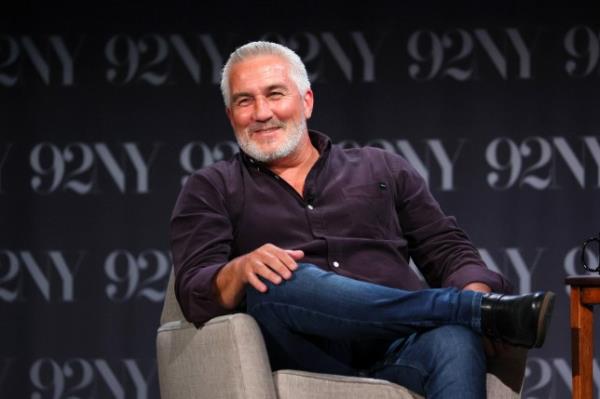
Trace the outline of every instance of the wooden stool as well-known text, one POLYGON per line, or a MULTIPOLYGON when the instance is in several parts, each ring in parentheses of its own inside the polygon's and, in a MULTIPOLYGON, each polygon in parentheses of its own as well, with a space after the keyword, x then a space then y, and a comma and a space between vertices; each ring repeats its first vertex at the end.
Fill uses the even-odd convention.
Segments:
POLYGON ((565 282, 571 287, 570 304, 571 345, 572 365, 572 397, 579 399, 589 399, 593 397, 593 356, 594 352, 593 345, 593 305, 600 304, 600 277, 590 276, 576 276, 572 277, 566 277, 565 282))

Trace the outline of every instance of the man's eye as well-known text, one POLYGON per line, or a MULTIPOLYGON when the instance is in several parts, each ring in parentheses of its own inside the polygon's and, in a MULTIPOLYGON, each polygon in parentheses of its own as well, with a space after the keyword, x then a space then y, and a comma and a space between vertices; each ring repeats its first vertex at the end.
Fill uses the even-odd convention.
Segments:
POLYGON ((241 98, 243 99, 239 99, 236 103, 237 106, 245 106, 249 104, 250 102, 251 101, 247 98, 241 98))
POLYGON ((279 98, 283 96, 283 93, 281 92, 272 92, 271 94, 270 92, 270 97, 273 98, 279 98))

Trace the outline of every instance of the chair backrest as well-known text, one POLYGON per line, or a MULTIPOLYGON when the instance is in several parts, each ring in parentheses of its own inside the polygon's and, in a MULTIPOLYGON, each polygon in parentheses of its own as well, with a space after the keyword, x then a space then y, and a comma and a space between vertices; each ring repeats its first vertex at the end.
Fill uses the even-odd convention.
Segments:
POLYGON ((181 321, 185 320, 185 319, 175 296, 174 283, 174 273, 172 267, 171 270, 168 282, 166 289, 163 307, 160 320, 160 324, 162 325, 168 322, 177 321, 181 321))

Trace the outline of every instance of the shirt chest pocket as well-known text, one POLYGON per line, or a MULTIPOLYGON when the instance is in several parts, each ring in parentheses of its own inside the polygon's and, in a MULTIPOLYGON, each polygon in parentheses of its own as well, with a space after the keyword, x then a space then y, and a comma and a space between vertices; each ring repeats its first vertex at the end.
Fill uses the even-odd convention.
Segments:
POLYGON ((358 237, 382 239, 390 239, 397 234, 398 227, 397 217, 395 210, 392 192, 387 183, 383 182, 373 182, 373 183, 350 186, 343 188, 344 204, 346 219, 346 226, 349 230, 347 233, 354 237, 358 237))

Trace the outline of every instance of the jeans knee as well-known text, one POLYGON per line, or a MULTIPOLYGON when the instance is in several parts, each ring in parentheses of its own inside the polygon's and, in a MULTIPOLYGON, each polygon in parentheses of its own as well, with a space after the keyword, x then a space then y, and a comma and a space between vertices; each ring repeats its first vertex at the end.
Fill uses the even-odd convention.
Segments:
POLYGON ((443 339, 438 339, 436 340, 445 348, 447 352, 455 352, 459 353, 465 350, 479 349, 482 345, 481 340, 481 336, 467 327, 459 325, 447 325, 435 329, 437 334, 443 339))
POLYGON ((466 327, 458 325, 450 325, 437 328, 433 330, 434 332, 430 338, 429 346, 432 350, 436 364, 452 364, 452 367, 464 368, 480 367, 485 364, 485 355, 481 336, 466 327))
POLYGON ((267 292, 261 293, 252 286, 248 285, 245 291, 246 295, 247 307, 249 309, 258 304, 271 302, 288 303, 292 303, 305 295, 309 288, 314 283, 314 279, 318 273, 323 273, 322 270, 311 264, 298 264, 298 269, 294 272, 289 280, 283 280, 280 284, 275 284, 261 277, 261 281, 267 286, 267 292))
POLYGON ((417 357, 422 363, 423 369, 429 371, 436 369, 447 367, 454 368, 462 368, 461 364, 479 366, 485 361, 485 357, 481 337, 468 328, 460 325, 446 325, 421 333, 419 333, 412 337, 407 342, 410 352, 418 351, 417 357))
POLYGON ((436 397, 443 392, 444 397, 485 397, 485 383, 486 361, 481 336, 466 327, 458 325, 446 325, 429 331, 421 337, 422 342, 414 349, 419 349, 427 353, 420 357, 425 362, 428 373, 425 384, 426 396, 436 397))
POLYGON ((291 285, 288 281, 284 281, 279 284, 275 284, 265 279, 260 279, 267 287, 267 292, 260 292, 252 286, 248 285, 245 290, 246 298, 246 306, 249 312, 258 305, 276 302, 285 302, 285 290, 291 285))

